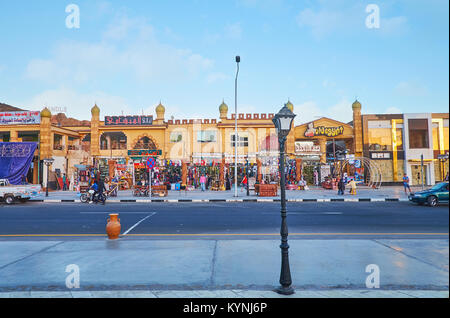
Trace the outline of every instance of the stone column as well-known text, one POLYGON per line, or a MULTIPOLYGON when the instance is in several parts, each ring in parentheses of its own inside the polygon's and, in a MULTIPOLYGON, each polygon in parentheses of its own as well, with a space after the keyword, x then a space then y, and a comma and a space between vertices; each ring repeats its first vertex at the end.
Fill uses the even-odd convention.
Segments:
POLYGON ((99 120, 100 110, 96 104, 91 110, 92 117, 91 118, 91 138, 90 151, 90 155, 93 157, 98 156, 100 155, 99 140, 100 142, 99 130, 99 126, 100 118, 99 120))
POLYGON ((354 147, 355 157, 362 157, 363 155, 363 140, 362 133, 363 135, 362 119, 361 110, 362 106, 357 100, 353 103, 352 107, 353 111, 353 118, 354 140, 354 147))
POLYGON ((326 139, 324 138, 320 138, 319 141, 321 154, 320 161, 321 164, 326 164, 326 139))
POLYGON ((302 171, 302 159, 296 159, 296 180, 298 183, 301 179, 302 171))
POLYGON ((10 133, 10 142, 18 142, 18 132, 15 130, 11 130, 10 133))

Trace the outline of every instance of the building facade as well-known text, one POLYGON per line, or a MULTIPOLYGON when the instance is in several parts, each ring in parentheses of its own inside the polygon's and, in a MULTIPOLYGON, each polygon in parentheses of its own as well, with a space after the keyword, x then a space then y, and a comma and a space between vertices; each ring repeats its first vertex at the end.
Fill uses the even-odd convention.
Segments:
MULTIPOLYGON (((233 164, 235 160, 235 144, 238 150, 238 162, 242 165, 248 162, 265 166, 276 172, 278 161, 278 144, 275 127, 272 122, 273 114, 238 114, 238 137, 235 136, 235 114, 229 114, 227 105, 223 102, 219 107, 219 119, 165 119, 165 106, 160 103, 155 110, 156 116, 112 116, 96 105, 91 110, 91 121, 68 119, 62 114, 52 115, 47 108, 39 112, 18 111, 16 107, 7 112, 0 110, 0 140, 13 142, 28 141, 38 142, 38 146, 28 180, 46 185, 46 167, 41 163, 46 157, 55 159, 51 170, 71 176, 79 165, 100 165, 110 171, 132 167, 143 167, 148 157, 154 157, 161 162, 180 165, 185 162, 194 165, 233 164)), ((294 127, 288 137, 286 151, 290 159, 297 160, 297 166, 331 166, 335 168, 345 159, 351 162, 360 158, 378 168, 383 184, 400 184, 404 172, 409 175, 413 184, 420 184, 423 175, 425 185, 431 185, 438 181, 443 180, 448 172, 448 161, 442 159, 448 152, 449 146, 448 135, 449 113, 362 115, 362 104, 357 101, 352 105, 353 122, 343 123, 326 117, 294 127), (422 175, 422 156, 425 169, 422 175)), ((358 172, 367 180, 369 171, 360 166, 358 172)), ((294 105, 288 101, 287 106, 295 113, 294 105)))

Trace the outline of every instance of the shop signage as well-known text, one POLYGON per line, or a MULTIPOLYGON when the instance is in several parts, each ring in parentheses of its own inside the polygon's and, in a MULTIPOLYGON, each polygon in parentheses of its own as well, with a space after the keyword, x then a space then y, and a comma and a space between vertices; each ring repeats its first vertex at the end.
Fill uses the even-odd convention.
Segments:
POLYGON ((390 152, 373 152, 371 153, 370 154, 370 158, 374 160, 388 160, 392 157, 390 152))
POLYGON ((142 157, 148 157, 161 156, 162 154, 162 150, 158 150, 154 149, 152 150, 129 150, 128 152, 128 156, 132 156, 137 157, 137 156, 142 157))
POLYGON ((318 145, 314 145, 313 142, 295 142, 295 152, 298 153, 309 153, 307 154, 316 153, 320 153, 321 151, 320 146, 318 145))
POLYGON ((14 112, 0 112, 0 125, 11 125, 36 124, 40 124, 40 112, 38 111, 18 111, 14 112))
POLYGON ((333 127, 326 127, 324 126, 314 127, 314 123, 309 123, 304 135, 306 137, 324 136, 329 137, 335 137, 343 134, 344 132, 344 128, 343 126, 333 127))
POLYGON ((141 126, 152 125, 153 123, 153 116, 105 116, 105 126, 141 126))
POLYGON ((116 164, 116 168, 119 170, 125 170, 127 169, 127 165, 125 164, 116 164))
POLYGON ((146 165, 142 163, 134 163, 134 168, 137 169, 146 169, 146 165))

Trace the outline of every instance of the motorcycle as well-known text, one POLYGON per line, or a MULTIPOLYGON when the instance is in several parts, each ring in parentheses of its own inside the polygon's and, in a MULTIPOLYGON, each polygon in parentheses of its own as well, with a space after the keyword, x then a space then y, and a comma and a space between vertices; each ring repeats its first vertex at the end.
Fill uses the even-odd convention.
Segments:
POLYGON ((104 193, 96 193, 94 189, 93 191, 92 189, 84 193, 80 196, 80 200, 82 203, 86 203, 91 202, 96 203, 96 204, 100 202, 101 203, 104 205, 106 201, 106 194, 104 193))

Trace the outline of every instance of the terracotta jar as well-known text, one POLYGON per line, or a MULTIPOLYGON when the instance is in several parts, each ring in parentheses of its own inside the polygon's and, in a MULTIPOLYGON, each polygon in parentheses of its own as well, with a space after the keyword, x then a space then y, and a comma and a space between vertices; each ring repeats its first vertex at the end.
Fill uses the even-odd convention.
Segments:
POLYGON ((118 218, 119 214, 110 214, 110 218, 107 221, 106 231, 109 238, 109 239, 113 240, 118 239, 120 234, 121 228, 120 219, 118 218))

